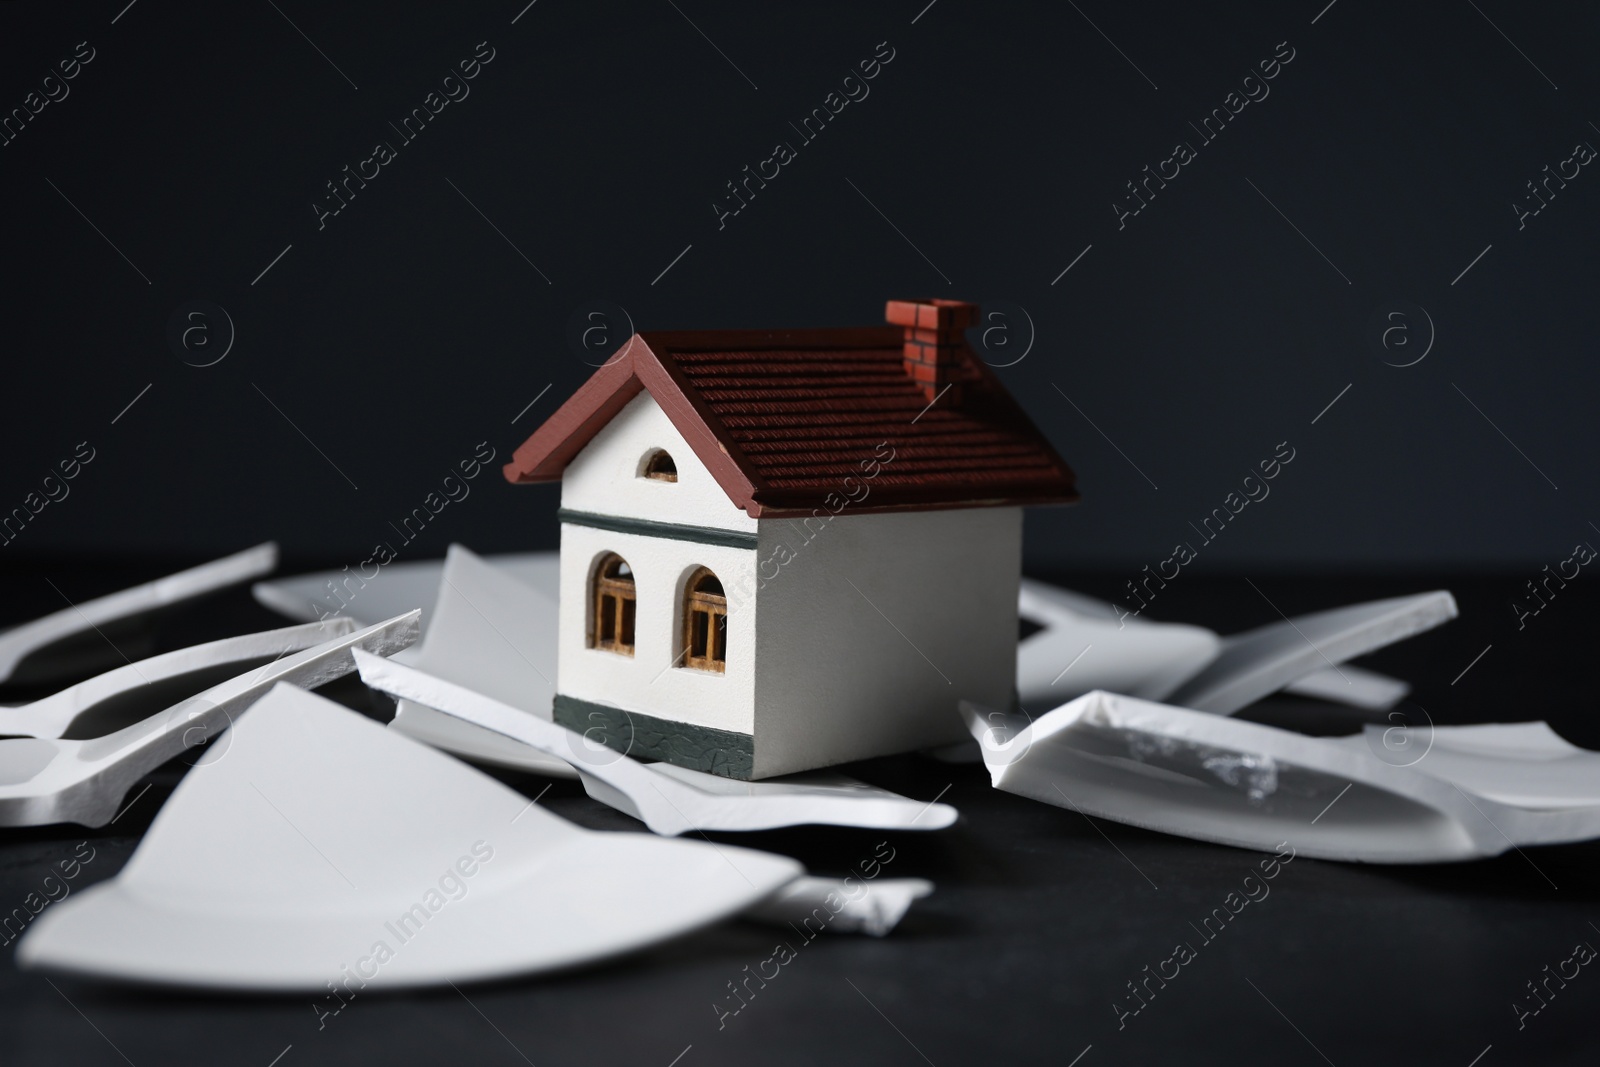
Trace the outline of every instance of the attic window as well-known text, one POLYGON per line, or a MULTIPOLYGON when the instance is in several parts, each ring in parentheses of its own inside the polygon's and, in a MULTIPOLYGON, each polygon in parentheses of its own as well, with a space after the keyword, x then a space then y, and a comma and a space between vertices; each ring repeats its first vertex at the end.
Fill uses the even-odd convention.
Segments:
POLYGON ((686 667, 721 673, 725 672, 727 633, 727 602, 721 582, 709 569, 701 567, 691 575, 686 587, 683 617, 683 662, 686 667))
POLYGON ((591 597, 593 612, 589 646, 629 656, 634 655, 636 604, 636 594, 633 574, 628 563, 615 553, 607 553, 601 560, 595 572, 591 597))
POLYGON ((676 482, 678 478, 676 465, 669 453, 664 450, 657 449, 649 454, 644 461, 641 472, 642 476, 654 480, 668 482, 676 482))

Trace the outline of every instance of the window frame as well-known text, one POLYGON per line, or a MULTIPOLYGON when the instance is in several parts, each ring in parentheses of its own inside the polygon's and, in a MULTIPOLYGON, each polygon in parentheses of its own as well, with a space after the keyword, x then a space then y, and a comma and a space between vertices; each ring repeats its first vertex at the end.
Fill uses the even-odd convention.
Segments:
POLYGON ((676 463, 671 454, 664 448, 655 448, 647 452, 640 464, 639 476, 648 480, 666 483, 676 483, 679 479, 676 463), (663 460, 670 470, 656 468, 663 460))
POLYGON ((682 667, 715 674, 726 674, 728 605, 725 593, 713 593, 698 588, 709 579, 722 588, 721 580, 707 567, 699 566, 689 576, 685 584, 680 619, 680 631, 682 667), (697 634, 697 622, 704 618, 704 629, 697 634), (697 642, 703 650, 699 655, 695 653, 697 642))
POLYGON ((606 552, 601 555, 593 571, 590 583, 588 641, 589 648, 632 657, 636 649, 637 597, 636 578, 630 564, 618 553, 606 552), (618 568, 628 568, 628 575, 624 577, 613 572, 618 568))

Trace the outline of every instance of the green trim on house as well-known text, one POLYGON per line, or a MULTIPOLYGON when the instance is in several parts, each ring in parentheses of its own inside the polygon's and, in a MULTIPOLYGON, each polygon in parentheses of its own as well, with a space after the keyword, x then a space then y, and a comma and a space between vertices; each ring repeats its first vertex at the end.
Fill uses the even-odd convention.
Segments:
POLYGON ((558 511, 558 521, 618 533, 645 535, 732 548, 756 549, 758 542, 755 533, 606 515, 563 508, 558 511))
POLYGON ((748 734, 667 720, 557 693, 553 700, 554 722, 584 735, 588 739, 636 758, 657 760, 734 779, 750 780, 753 770, 753 737, 748 734))

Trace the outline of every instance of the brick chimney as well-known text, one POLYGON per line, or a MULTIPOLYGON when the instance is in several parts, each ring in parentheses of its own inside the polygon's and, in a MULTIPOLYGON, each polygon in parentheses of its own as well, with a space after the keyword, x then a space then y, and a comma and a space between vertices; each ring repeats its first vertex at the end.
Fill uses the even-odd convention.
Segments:
POLYGON ((903 361, 906 372, 920 387, 930 402, 948 388, 944 402, 955 406, 961 402, 961 390, 957 382, 965 377, 965 366, 970 353, 963 331, 979 323, 979 305, 960 301, 934 298, 914 301, 888 301, 886 308, 886 320, 904 328, 903 361))

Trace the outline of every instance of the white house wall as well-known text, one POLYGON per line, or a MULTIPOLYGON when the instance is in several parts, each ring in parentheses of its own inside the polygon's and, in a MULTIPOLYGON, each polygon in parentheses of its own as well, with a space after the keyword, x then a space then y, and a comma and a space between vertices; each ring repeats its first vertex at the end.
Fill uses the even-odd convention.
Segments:
POLYGON ((754 573, 754 550, 707 545, 563 524, 561 538, 561 577, 558 688, 563 695, 685 723, 751 734, 756 654, 756 612, 753 598, 739 593, 754 573), (724 584, 729 600, 726 672, 721 674, 680 666, 682 589, 689 574, 699 566, 709 567, 724 584), (609 551, 621 555, 633 570, 636 589, 635 652, 631 657, 607 650, 586 647, 593 608, 588 593, 590 574, 599 557, 609 551))
POLYGON ((958 714, 958 700, 969 699, 994 707, 1008 707, 1014 694, 1022 521, 1020 508, 985 508, 853 516, 847 509, 829 521, 761 519, 757 552, 761 624, 756 652, 755 777, 761 777, 872 756, 956 742, 969 736, 958 714))
MULTIPOLYGON (((684 723, 749 734, 753 726, 756 611, 752 593, 756 551, 636 532, 616 532, 563 520, 561 532, 558 691, 565 696, 684 723), (680 666, 683 588, 689 574, 701 565, 710 568, 724 584, 729 605, 726 671, 720 674, 680 666), (609 552, 620 554, 633 571, 636 593, 634 656, 588 647, 593 607, 589 584, 599 557, 609 552)), ((649 394, 641 392, 568 465, 562 483, 562 511, 754 534, 755 521, 734 506, 649 394), (640 461, 655 448, 666 448, 677 466, 678 482, 657 481, 639 476, 640 461)))
POLYGON ((641 391, 570 461, 563 475, 561 505, 565 509, 663 522, 750 532, 756 531, 756 520, 734 505, 649 393, 641 391), (639 477, 640 464, 647 454, 660 447, 672 456, 679 476, 675 483, 639 477))

